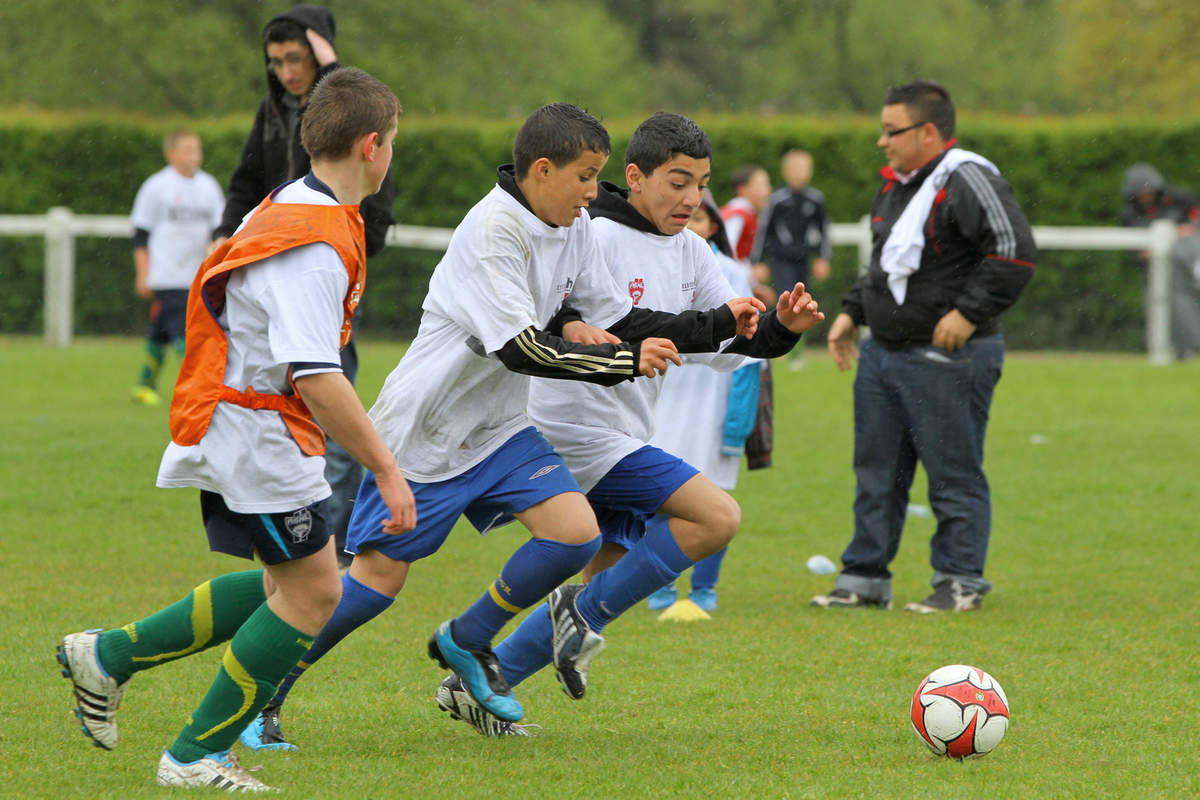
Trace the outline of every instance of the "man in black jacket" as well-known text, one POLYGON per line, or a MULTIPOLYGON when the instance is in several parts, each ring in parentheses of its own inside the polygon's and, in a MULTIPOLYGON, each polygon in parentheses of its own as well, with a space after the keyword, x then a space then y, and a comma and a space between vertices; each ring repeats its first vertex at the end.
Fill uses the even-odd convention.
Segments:
POLYGON ((892 606, 890 563, 898 549, 918 459, 925 467, 937 528, 931 542, 934 593, 923 601, 906 604, 906 610, 923 613, 976 610, 992 584, 982 577, 990 533, 990 493, 982 467, 986 422, 1005 354, 997 317, 1013 303, 1032 275, 1037 255, 1031 230, 1007 182, 987 159, 954 146, 955 109, 946 90, 932 81, 921 81, 889 90, 884 101, 878 143, 889 162, 872 205, 873 256, 869 270, 853 285, 828 333, 828 348, 841 371, 853 365, 857 325, 869 325, 872 337, 863 343, 854 387, 856 496, 854 537, 842 555, 843 568, 831 593, 815 597, 812 604, 823 607, 892 606))
MULTIPOLYGON (((337 26, 330 10, 313 4, 300 4, 270 20, 264 29, 262 41, 268 90, 258 109, 254 123, 228 187, 225 209, 220 226, 214 232, 214 245, 231 236, 248 212, 258 206, 264 197, 282 183, 305 176, 311 163, 300 142, 300 123, 311 92, 319 80, 340 66, 333 46, 337 26)), ((362 478, 362 470, 338 443, 328 440, 325 475, 333 490, 328 509, 330 527, 336 534, 339 563, 345 568, 351 558, 342 551, 352 504, 362 478)), ((393 222, 394 183, 390 169, 379 192, 364 199, 360 207, 365 225, 367 257, 373 256, 383 249, 388 229, 393 222)), ((358 365, 354 338, 342 350, 343 373, 354 384, 358 365)))

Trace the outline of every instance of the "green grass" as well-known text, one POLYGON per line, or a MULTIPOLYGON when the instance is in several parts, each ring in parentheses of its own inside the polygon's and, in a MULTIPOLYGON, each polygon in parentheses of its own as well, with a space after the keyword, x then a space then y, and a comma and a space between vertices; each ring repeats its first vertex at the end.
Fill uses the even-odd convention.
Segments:
MULTIPOLYGON (((777 371, 777 450, 773 469, 744 475, 737 493, 745 521, 722 574, 721 608, 709 624, 661 624, 642 606, 608 629, 609 647, 595 665, 587 699, 568 701, 546 671, 519 688, 529 719, 546 727, 540 739, 486 740, 440 714, 430 698, 442 674, 422 653, 428 632, 476 597, 522 537, 514 527, 481 538, 461 525, 439 555, 417 566, 395 607, 349 639, 298 685, 284 722, 301 753, 248 755, 269 783, 304 797, 895 798, 1183 797, 1200 795, 1195 724, 1200 712, 1198 498, 1200 369, 1193 365, 1152 368, 1139 358, 1011 354, 994 403, 986 459, 996 507, 988 575, 997 586, 980 614, 920 618, 900 612, 816 611, 807 600, 832 584, 803 566, 814 552, 837 558, 851 531, 851 379, 814 351, 804 372, 777 371), (1012 704, 1012 727, 1000 748, 985 758, 958 764, 932 757, 909 729, 906 711, 916 684, 932 668, 958 662, 980 665, 1002 682, 1012 704)), ((121 625, 173 601, 200 581, 244 565, 207 552, 195 492, 155 490, 154 477, 167 436, 166 408, 134 408, 127 399, 141 349, 133 339, 84 339, 61 351, 28 337, 0 338, 5 387, 0 392, 0 615, 0 796, 159 797, 153 766, 211 680, 220 649, 137 675, 120 711, 121 743, 113 753, 92 748, 79 733, 51 654, 61 635, 84 627, 121 625)), ((927 595, 930 519, 912 518, 894 568, 897 605, 927 595)), ((359 390, 369 403, 402 350, 398 345, 366 342, 359 390)), ((912 501, 926 504, 922 477, 912 501)))

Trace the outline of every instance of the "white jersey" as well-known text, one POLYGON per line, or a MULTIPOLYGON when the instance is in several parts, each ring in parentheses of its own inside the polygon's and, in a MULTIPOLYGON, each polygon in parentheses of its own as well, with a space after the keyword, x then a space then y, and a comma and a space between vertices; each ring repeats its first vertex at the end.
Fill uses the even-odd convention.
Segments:
MULTIPOLYGON (((696 468, 720 488, 730 490, 736 488, 741 457, 722 455, 723 433, 732 379, 732 372, 715 370, 685 354, 683 367, 670 369, 664 377, 661 392, 658 399, 655 432, 649 443, 682 459, 696 468)), ((751 290, 745 271, 739 263, 719 253, 717 257, 723 274, 734 290, 748 296, 751 290)), ((759 359, 746 359, 744 363, 756 363, 759 359)))
POLYGON ((200 264, 204 260, 212 232, 220 223, 225 203, 221 188, 210 174, 198 169, 190 179, 168 165, 146 180, 137 193, 131 215, 132 226, 149 232, 148 250, 149 258, 148 287, 153 290, 188 289, 200 264))
POLYGON ((417 336, 387 380, 369 416, 407 477, 420 483, 447 480, 479 463, 519 430, 532 424, 526 414, 530 377, 508 370, 494 354, 530 325, 542 330, 569 293, 594 325, 610 326, 629 313, 631 301, 617 290, 601 259, 587 211, 569 227, 552 226, 543 222, 499 184, 470 210, 456 229, 445 254, 432 275, 417 336))
MULTIPOLYGON (((308 369, 305 373, 340 371, 340 336, 343 323, 343 304, 349 281, 346 267, 332 245, 317 243, 294 248, 233 271, 226 287, 226 305, 218 320, 229 342, 224 384, 243 391, 249 386, 261 393, 281 394, 289 391, 288 366, 296 362, 331 365, 326 369, 308 369)), ((223 402, 217 404, 207 431, 198 444, 183 447, 171 441, 163 456, 156 485, 166 488, 193 487, 219 493, 231 510, 241 513, 272 513, 293 510, 326 498, 332 493, 324 478, 324 458, 304 455, 277 412, 258 411, 223 402)), ((296 181, 280 189, 273 202, 337 206, 335 198, 296 181)))
MULTIPOLYGON (((606 387, 534 378, 529 403, 529 414, 563 458, 586 493, 619 461, 646 444, 654 433, 655 408, 663 379, 639 380, 606 387)), ((621 292, 627 292, 638 307, 675 313, 690 310, 708 310, 724 304, 736 296, 721 272, 709 244, 688 229, 673 237, 644 232, 603 217, 592 222, 607 266, 621 292)), ((729 355, 696 355, 696 360, 729 371, 744 363, 744 357, 729 355)), ((572 300, 571 305, 581 311, 586 322, 602 326, 572 300)))

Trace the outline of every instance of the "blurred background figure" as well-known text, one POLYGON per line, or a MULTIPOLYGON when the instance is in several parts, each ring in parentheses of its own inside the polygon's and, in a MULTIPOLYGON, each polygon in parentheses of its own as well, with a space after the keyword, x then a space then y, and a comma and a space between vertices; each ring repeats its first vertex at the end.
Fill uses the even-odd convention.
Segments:
POLYGON ((187 295, 194 276, 205 256, 207 244, 222 215, 224 199, 220 186, 214 177, 200 169, 204 154, 199 136, 190 130, 176 130, 164 138, 164 155, 167 165, 146 180, 137 192, 131 216, 134 232, 132 240, 135 268, 135 290, 139 297, 151 300, 150 321, 146 339, 146 355, 137 384, 132 388, 131 399, 138 404, 154 407, 161 401, 156 387, 167 349, 172 343, 181 357, 184 351, 187 295))
MULTIPOLYGON (((736 488, 740 463, 758 415, 760 372, 764 362, 752 359, 733 372, 720 372, 701 362, 685 358, 683 366, 667 372, 657 407, 655 434, 649 443, 693 465, 721 489, 730 491, 736 488)), ((746 296, 750 288, 743 266, 734 260, 721 215, 710 192, 705 190, 703 199, 692 215, 687 227, 710 243, 724 276, 737 295, 746 296)), ((717 582, 727 547, 718 552, 696 563, 691 574, 691 589, 688 600, 706 613, 717 608, 717 582)), ((676 609, 677 591, 673 583, 653 593, 648 599, 650 610, 670 609, 668 616, 684 620, 707 618, 686 605, 676 609)))
MULTIPOLYGON (((766 264, 774 290, 779 294, 799 282, 809 285, 812 279, 822 281, 829 277, 832 242, 829 230, 830 223, 824 195, 810 185, 813 174, 813 159, 809 153, 800 149, 790 149, 781 158, 781 173, 786 185, 770 195, 767 208, 762 213, 756 238, 750 257, 752 262, 766 264)), ((789 365, 796 370, 803 366, 803 347, 797 347, 791 353, 789 365)))

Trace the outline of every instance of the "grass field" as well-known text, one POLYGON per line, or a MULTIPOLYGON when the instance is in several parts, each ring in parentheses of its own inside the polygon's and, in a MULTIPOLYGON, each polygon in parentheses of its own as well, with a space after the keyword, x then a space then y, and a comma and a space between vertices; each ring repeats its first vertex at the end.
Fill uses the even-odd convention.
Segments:
MULTIPOLYGON (((1200 796, 1200 624, 1200 525, 1200 368, 1193 364, 1155 368, 1134 357, 1011 353, 994 403, 986 460, 996 508, 988 575, 996 584, 980 614, 930 617, 893 612, 816 610, 807 601, 833 583, 804 569, 806 557, 820 552, 836 560, 851 533, 851 378, 815 351, 802 373, 777 370, 775 467, 741 477, 742 529, 727 558, 714 621, 688 625, 660 623, 642 606, 613 625, 584 701, 568 701, 548 671, 519 687, 528 718, 546 729, 537 739, 487 740, 440 714, 431 698, 442 674, 422 652, 428 632, 476 597, 522 537, 511 527, 482 539, 461 525, 438 555, 415 568, 398 603, 324 660, 297 686, 285 714, 285 728, 302 752, 243 756, 269 783, 302 797, 684 798, 1171 798, 1200 796), (980 665, 1002 682, 1012 705, 1012 727, 1001 746, 986 758, 960 763, 933 758, 906 721, 911 694, 926 672, 950 662, 980 665)), ((216 672, 220 649, 136 675, 119 714, 121 742, 113 753, 92 748, 77 730, 68 683, 59 677, 52 653, 61 635, 87 627, 122 625, 179 598, 191 585, 244 564, 206 552, 195 492, 155 490, 154 477, 167 434, 167 409, 134 407, 127 400, 141 345, 132 339, 84 339, 68 350, 50 349, 34 338, 0 337, 4 384, 0 392, 0 566, 0 797, 158 797, 153 767, 216 672)), ((897 607, 928 594, 930 519, 912 517, 894 570, 897 607)), ((359 392, 370 402, 401 351, 399 345, 365 342, 359 392)), ((926 504, 921 477, 912 502, 926 504)))

